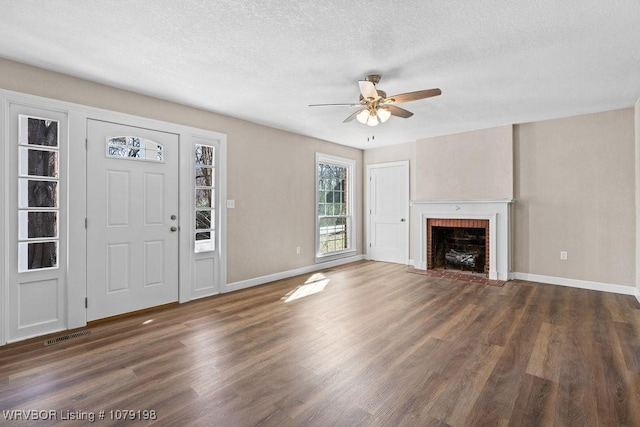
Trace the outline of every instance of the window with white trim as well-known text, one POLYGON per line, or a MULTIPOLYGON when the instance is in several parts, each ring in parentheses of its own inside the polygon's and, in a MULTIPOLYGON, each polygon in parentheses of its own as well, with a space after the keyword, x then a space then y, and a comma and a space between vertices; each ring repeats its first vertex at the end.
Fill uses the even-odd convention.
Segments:
POLYGON ((194 206, 195 222, 195 243, 194 252, 200 252, 211 251, 215 250, 215 147, 201 144, 195 144, 195 202, 194 206))
POLYGON ((355 250, 354 239, 355 235, 354 202, 355 161, 348 159, 316 153, 316 258, 320 260, 348 255, 355 250))
POLYGON ((19 146, 18 222, 18 268, 20 272, 58 267, 59 235, 59 193, 60 189, 59 168, 59 121, 43 118, 19 115, 19 146))

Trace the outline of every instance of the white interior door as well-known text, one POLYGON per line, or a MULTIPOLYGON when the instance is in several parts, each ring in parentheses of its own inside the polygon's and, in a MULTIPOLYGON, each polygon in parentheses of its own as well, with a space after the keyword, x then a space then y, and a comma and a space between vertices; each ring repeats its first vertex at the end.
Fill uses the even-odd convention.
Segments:
POLYGON ((370 241, 369 256, 373 260, 406 264, 408 260, 408 214, 409 192, 409 167, 408 162, 396 162, 369 166, 369 221, 370 241))
POLYGON ((168 303, 178 300, 178 151, 179 136, 174 134, 95 120, 88 120, 87 129, 87 321, 107 317, 168 303))

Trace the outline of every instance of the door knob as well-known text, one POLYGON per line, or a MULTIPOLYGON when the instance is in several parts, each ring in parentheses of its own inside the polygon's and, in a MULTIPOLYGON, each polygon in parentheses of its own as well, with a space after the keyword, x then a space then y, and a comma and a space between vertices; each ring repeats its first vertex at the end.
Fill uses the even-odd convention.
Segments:
POLYGON ((178 227, 174 226, 173 225, 170 229, 171 232, 176 232, 178 229, 178 227))
POLYGON ((172 220, 176 220, 177 218, 178 217, 174 214, 170 216, 171 221, 172 220))
POLYGON ((401 218, 400 222, 401 220, 401 222, 405 222, 405 218, 401 218))

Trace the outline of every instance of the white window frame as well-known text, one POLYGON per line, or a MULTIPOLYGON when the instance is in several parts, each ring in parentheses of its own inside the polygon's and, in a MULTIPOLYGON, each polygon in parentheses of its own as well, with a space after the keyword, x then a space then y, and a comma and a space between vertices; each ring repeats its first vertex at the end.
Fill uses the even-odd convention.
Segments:
POLYGON ((356 160, 320 153, 316 153, 314 172, 315 176, 315 205, 314 209, 315 215, 315 230, 316 234, 315 241, 316 263, 324 262, 351 256, 356 253, 356 209, 355 201, 356 195, 355 191, 356 185, 356 160), (329 252, 324 254, 320 252, 320 217, 318 214, 318 206, 320 202, 318 168, 320 164, 328 164, 347 168, 347 181, 346 185, 347 201, 347 217, 350 222, 350 227, 347 227, 347 233, 348 248, 342 250, 329 252))
POLYGON ((197 164, 195 154, 193 157, 193 190, 194 197, 192 205, 194 217, 193 235, 194 241, 194 253, 211 252, 216 251, 216 244, 217 224, 216 217, 218 209, 216 209, 218 196, 216 190, 216 169, 217 150, 215 145, 205 143, 197 141, 193 144, 194 148, 194 155, 197 146, 209 148, 213 151, 212 165, 197 164), (211 169, 212 177, 212 186, 198 186, 196 182, 196 172, 198 167, 211 169), (198 190, 212 191, 212 201, 211 206, 205 207, 196 207, 196 194, 198 190), (207 229, 198 229, 195 217, 198 212, 210 212, 211 218, 210 227, 207 229), (196 236, 200 233, 210 233, 210 239, 198 240, 196 236))

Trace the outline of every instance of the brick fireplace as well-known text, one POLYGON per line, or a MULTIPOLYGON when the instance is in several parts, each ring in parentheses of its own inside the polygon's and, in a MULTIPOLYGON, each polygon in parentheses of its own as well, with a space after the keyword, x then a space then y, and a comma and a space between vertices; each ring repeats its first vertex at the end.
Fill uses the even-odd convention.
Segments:
MULTIPOLYGON (((475 254, 473 267, 467 268, 473 272, 488 273, 490 264, 490 221, 485 219, 436 218, 427 218, 427 268, 431 269, 448 265, 445 259, 446 252, 455 251, 462 253, 471 253, 475 254), (439 240, 446 240, 451 242, 442 244, 438 249, 439 240), (481 261, 482 265, 477 265, 476 259, 481 261), (438 258, 442 258, 442 262, 438 262, 438 258), (457 234, 460 238, 454 238, 457 234), (438 239, 439 234, 442 238, 438 239)), ((460 268, 464 269, 465 265, 460 263, 460 268)))
POLYGON ((484 251, 484 271, 490 280, 509 280, 511 265, 511 251, 510 220, 512 199, 502 200, 433 201, 411 201, 411 233, 413 264, 415 268, 425 270, 434 268, 433 261, 433 245, 431 237, 436 227, 484 229, 485 246, 484 251))

